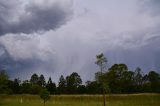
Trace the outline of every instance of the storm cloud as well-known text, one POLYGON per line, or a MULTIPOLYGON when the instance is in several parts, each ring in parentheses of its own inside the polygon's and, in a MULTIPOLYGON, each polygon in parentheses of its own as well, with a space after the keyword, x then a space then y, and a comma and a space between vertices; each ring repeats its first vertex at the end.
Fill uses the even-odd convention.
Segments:
POLYGON ((0 0, 0 35, 3 35, 7 33, 24 33, 28 34, 30 33, 46 31, 50 30, 54 30, 58 28, 62 25, 66 23, 71 17, 73 11, 72 10, 72 1, 70 0, 24 0, 0 0))
POLYGON ((98 71, 98 67, 94 64, 96 54, 103 52, 108 59, 108 67, 115 63, 124 63, 128 65, 130 70, 134 70, 138 67, 140 67, 146 72, 153 70, 160 71, 160 55, 159 57, 160 51, 160 15, 158 11, 160 3, 155 0, 125 0, 121 1, 115 0, 74 0, 74 2, 67 0, 51 0, 55 2, 43 3, 44 0, 38 0, 34 2, 29 0, 28 2, 21 2, 17 0, 17 2, 13 2, 11 1, 7 3, 8 7, 13 8, 4 12, 4 15, 0 14, 1 19, 6 20, 0 23, 3 28, 3 32, 0 38, 0 67, 8 69, 12 78, 18 77, 25 79, 29 77, 33 73, 42 73, 48 76, 52 76, 54 80, 58 80, 60 74, 67 75, 74 71, 79 73, 85 81, 94 78, 94 73, 98 71), (18 7, 18 11, 21 6, 23 11, 19 11, 19 13, 14 12, 18 7), (12 20, 8 21, 11 16, 17 16, 12 20), (55 14, 55 20, 57 21, 52 20, 55 14), (30 15, 25 14, 29 11, 30 15), (41 31, 45 33, 36 33, 41 31), (24 5, 19 5, 20 2, 24 5), (23 74, 27 75, 24 78, 23 74), (43 4, 47 5, 43 6, 43 4), (20 15, 13 15, 18 14, 20 15))

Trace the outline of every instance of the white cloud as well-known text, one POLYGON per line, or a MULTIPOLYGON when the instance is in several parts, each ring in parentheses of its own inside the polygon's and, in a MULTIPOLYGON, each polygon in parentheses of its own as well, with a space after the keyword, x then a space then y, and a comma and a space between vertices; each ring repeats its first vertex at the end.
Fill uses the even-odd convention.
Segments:
POLYGON ((38 36, 40 35, 35 34, 30 35, 22 34, 7 34, 9 35, 2 36, 0 40, 0 44, 4 46, 4 47, 11 57, 13 57, 14 60, 20 60, 31 59, 35 58, 36 59, 45 60, 50 58, 50 56, 54 55, 54 51, 49 47, 51 46, 47 46, 47 43, 46 45, 44 38, 42 41, 41 37, 38 36))

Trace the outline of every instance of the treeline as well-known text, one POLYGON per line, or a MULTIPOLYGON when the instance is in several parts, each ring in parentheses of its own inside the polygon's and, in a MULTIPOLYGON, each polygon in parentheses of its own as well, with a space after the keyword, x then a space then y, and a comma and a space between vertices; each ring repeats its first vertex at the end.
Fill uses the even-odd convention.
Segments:
POLYGON ((160 74, 155 71, 150 71, 149 73, 145 74, 144 74, 140 68, 138 68, 134 71, 129 71, 127 65, 123 64, 115 64, 106 71, 102 73, 98 72, 95 75, 95 80, 93 81, 88 81, 84 84, 82 84, 82 80, 79 74, 75 72, 74 72, 70 75, 66 77, 62 75, 60 76, 59 81, 57 85, 52 81, 51 76, 47 81, 44 76, 45 75, 41 75, 33 74, 29 80, 21 81, 19 79, 9 80, 8 76, 4 70, 0 71, 0 94, 39 94, 42 89, 46 88, 50 93, 51 94, 101 94, 102 92, 101 81, 102 83, 103 80, 106 93, 156 93, 160 93, 160 74))

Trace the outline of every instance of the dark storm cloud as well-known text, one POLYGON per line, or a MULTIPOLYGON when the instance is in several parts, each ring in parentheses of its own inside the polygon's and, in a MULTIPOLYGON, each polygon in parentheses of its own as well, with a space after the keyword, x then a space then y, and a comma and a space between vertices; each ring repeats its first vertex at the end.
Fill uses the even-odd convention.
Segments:
POLYGON ((160 10, 160 0, 142 0, 141 2, 143 5, 142 6, 144 10, 144 11, 148 11, 154 16, 156 16, 160 14, 159 12, 160 10))
POLYGON ((69 5, 66 5, 69 0, 0 0, 0 21, 0 27, 1 33, 6 35, 0 37, 0 67, 7 68, 12 78, 20 77, 22 79, 29 79, 31 73, 42 73, 47 75, 45 76, 53 76, 54 80, 59 79, 60 74, 67 75, 74 71, 78 72, 84 80, 89 80, 94 77, 94 73, 98 71, 98 67, 94 64, 96 54, 103 52, 108 59, 110 66, 115 63, 123 63, 127 64, 130 70, 134 70, 137 67, 141 67, 146 73, 150 70, 160 71, 160 55, 159 57, 160 49, 159 47, 160 43, 160 30, 159 32, 160 24, 159 10, 159 0, 122 0, 124 1, 112 0, 75 0, 75 4, 73 9, 75 14, 71 21, 64 26, 55 31, 54 30, 41 33, 28 34, 28 33, 54 29, 58 28, 70 18, 72 11, 69 5), (21 5, 20 1, 31 1, 21 5), (90 11, 84 12, 84 8, 88 9, 90 11), (42 1, 51 1, 51 3, 44 2, 42 1), (143 6, 136 5, 142 3, 143 3, 143 6), (4 34, 9 32, 14 34, 4 34))
MULTIPOLYGON (((62 2, 60 2, 57 0, 46 0, 48 1, 43 0, 37 1, 33 2, 29 0, 29 2, 27 3, 20 2, 19 0, 1 0, 0 3, 0 35, 2 35, 8 33, 27 33, 27 34, 35 32, 52 30, 52 29, 54 30, 64 24, 71 18, 72 10, 69 6, 72 6, 70 5, 64 5, 67 7, 62 6, 62 2)), ((59 1, 63 1, 65 0, 61 0, 59 1)), ((71 0, 67 1, 69 2, 71 0)))
MULTIPOLYGON (((154 8, 155 6, 158 10, 158 6, 160 6, 160 0, 149 0, 149 1, 153 6, 154 4, 154 8)), ((160 9, 160 8, 159 7, 159 9, 160 9)))
POLYGON ((0 45, 0 52, 3 51, 4 51, 3 54, 0 54, 0 70, 5 69, 3 70, 7 70, 7 74, 8 73, 10 78, 12 79, 13 78, 17 78, 28 79, 31 75, 32 74, 36 72, 38 74, 43 74, 41 73, 45 74, 45 72, 43 72, 47 69, 46 73, 47 72, 48 72, 52 71, 53 73, 53 66, 54 68, 53 64, 55 64, 51 61, 42 61, 41 59, 34 57, 36 58, 28 59, 21 59, 17 60, 13 59, 13 58, 4 47, 5 46, 0 45))

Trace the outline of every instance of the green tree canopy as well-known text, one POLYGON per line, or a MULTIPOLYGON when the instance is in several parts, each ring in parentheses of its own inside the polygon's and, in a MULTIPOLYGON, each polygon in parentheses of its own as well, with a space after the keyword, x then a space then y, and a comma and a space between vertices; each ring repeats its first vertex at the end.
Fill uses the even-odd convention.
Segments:
POLYGON ((69 93, 77 93, 77 89, 82 83, 81 77, 77 74, 79 73, 73 72, 71 75, 66 77, 67 91, 69 93))
POLYGON ((37 74, 35 72, 31 77, 30 82, 33 84, 38 84, 39 78, 37 74))
POLYGON ((43 101, 44 105, 45 106, 45 104, 50 98, 50 93, 46 90, 48 89, 43 89, 40 93, 40 97, 43 101))
POLYGON ((61 75, 59 79, 58 86, 58 93, 63 94, 67 93, 66 92, 66 81, 63 75, 61 75))
POLYGON ((38 84, 43 87, 47 86, 46 85, 46 83, 45 78, 43 74, 41 74, 39 78, 38 84))
POLYGON ((51 93, 49 94, 56 94, 56 84, 52 82, 52 80, 50 76, 48 82, 46 86, 47 90, 51 93))

